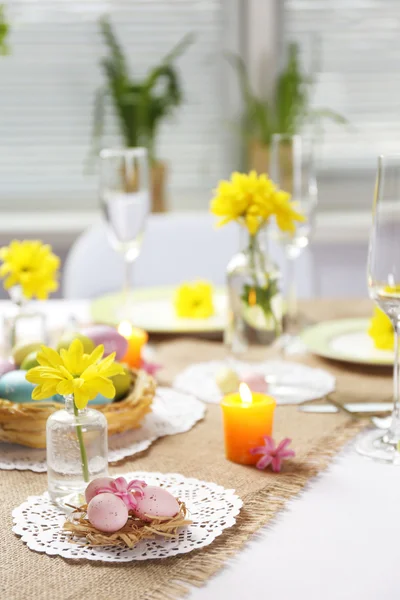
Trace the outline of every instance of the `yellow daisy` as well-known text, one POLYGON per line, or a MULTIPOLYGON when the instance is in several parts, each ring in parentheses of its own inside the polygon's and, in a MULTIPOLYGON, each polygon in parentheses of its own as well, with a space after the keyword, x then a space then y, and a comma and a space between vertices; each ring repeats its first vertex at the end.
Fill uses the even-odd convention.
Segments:
POLYGON ((199 281, 192 283, 183 283, 176 291, 174 301, 175 310, 178 317, 200 319, 208 318, 214 314, 213 295, 213 289, 211 284, 205 281, 199 281))
POLYGON ((7 290, 15 286, 21 285, 23 296, 28 299, 35 297, 41 300, 47 299, 50 294, 58 289, 58 282, 57 280, 60 261, 56 255, 52 253, 51 246, 44 244, 40 241, 36 240, 27 240, 23 241, 13 240, 8 247, 0 248, 0 259, 3 263, 0 269, 0 277, 5 279, 4 286, 7 290))
POLYGON ((373 316, 370 322, 368 333, 372 339, 375 347, 381 350, 393 350, 394 346, 394 332, 392 323, 388 316, 378 307, 375 307, 373 316))
POLYGON ((26 377, 28 381, 37 385, 31 394, 34 400, 46 399, 55 394, 68 395, 73 395, 75 404, 78 409, 86 408, 88 401, 101 394, 107 398, 113 398, 115 394, 115 388, 110 378, 118 374, 124 374, 123 366, 114 362, 115 353, 111 354, 101 361, 104 350, 103 345, 97 346, 91 354, 85 354, 82 343, 79 339, 75 339, 67 349, 61 349, 60 353, 44 345, 36 356, 40 366, 35 367, 27 372, 26 377))

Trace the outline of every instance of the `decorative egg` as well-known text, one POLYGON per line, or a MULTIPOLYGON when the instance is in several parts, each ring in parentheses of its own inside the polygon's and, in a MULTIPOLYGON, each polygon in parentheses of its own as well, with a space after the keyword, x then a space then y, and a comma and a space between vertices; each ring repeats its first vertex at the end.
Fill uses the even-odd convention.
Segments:
POLYGON ((98 325, 93 325, 82 330, 82 332, 87 338, 91 339, 95 346, 102 344, 104 345, 104 357, 116 351, 116 360, 119 361, 125 356, 128 348, 128 341, 113 327, 106 325, 98 325))
POLYGON ((228 367, 223 367, 217 372, 215 379, 218 386, 220 390, 223 394, 228 394, 237 392, 239 385, 240 381, 236 372, 228 367))
POLYGON ((40 350, 43 342, 30 342, 28 343, 21 343, 16 345, 13 349, 11 354, 14 360, 16 366, 19 367, 27 356, 33 352, 36 352, 40 350))
POLYGON ((7 373, 7 372, 15 370, 16 368, 14 361, 12 358, 8 358, 10 359, 0 359, 0 377, 7 373))
POLYGON ((128 368, 124 365, 124 373, 116 375, 110 379, 114 385, 116 391, 115 400, 119 400, 123 398, 127 395, 129 391, 131 386, 132 380, 131 374, 128 368))
POLYGON ((27 371, 39 365, 38 361, 37 360, 37 351, 36 351, 29 353, 24 359, 21 364, 21 369, 27 371))
POLYGON ((36 386, 25 379, 26 370, 14 370, 3 375, 0 380, 0 398, 8 400, 17 403, 23 403, 32 402, 32 392, 35 387, 36 386))
POLYGON ((78 332, 65 332, 60 339, 57 346, 57 351, 60 351, 62 349, 68 349, 71 344, 75 339, 79 339, 82 343, 84 350, 85 354, 89 354, 95 349, 95 345, 91 339, 84 335, 78 332))
POLYGON ((113 402, 113 398, 107 398, 101 394, 98 394, 95 398, 89 401, 89 405, 96 405, 109 404, 113 402))
POLYGON ((249 373, 241 378, 241 382, 246 383, 252 392, 266 394, 269 387, 263 374, 253 373, 249 373))
POLYGON ((114 481, 114 479, 110 477, 100 477, 91 481, 86 488, 85 493, 85 498, 87 503, 89 503, 93 497, 97 494, 97 491, 105 486, 109 485, 111 481, 114 481))
POLYGON ((154 518, 163 517, 173 518, 172 517, 176 516, 180 509, 179 504, 175 497, 169 492, 166 489, 155 486, 148 486, 143 489, 143 498, 137 498, 137 506, 134 512, 141 520, 149 521, 154 518))
POLYGON ((99 530, 108 533, 112 533, 122 528, 126 523, 128 519, 128 509, 122 499, 111 493, 100 493, 92 498, 89 503, 87 509, 87 517, 91 524, 99 530))

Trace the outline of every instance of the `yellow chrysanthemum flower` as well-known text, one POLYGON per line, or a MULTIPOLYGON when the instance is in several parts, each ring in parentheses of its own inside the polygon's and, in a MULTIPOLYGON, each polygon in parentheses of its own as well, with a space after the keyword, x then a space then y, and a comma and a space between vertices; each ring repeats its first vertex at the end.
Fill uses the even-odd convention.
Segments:
POLYGON ((233 220, 243 224, 248 230, 251 235, 255 235, 262 226, 269 220, 271 216, 275 215, 279 227, 284 231, 294 232, 295 228, 294 221, 305 221, 304 216, 294 210, 293 203, 290 202, 290 195, 277 189, 273 182, 266 174, 258 175, 254 170, 247 174, 233 173, 230 181, 220 181, 210 205, 211 212, 220 218, 217 226, 222 226, 233 220))
POLYGON ((393 350, 394 346, 394 333, 393 326, 389 318, 379 307, 375 307, 373 316, 370 322, 368 333, 372 339, 375 347, 381 350, 393 350))
POLYGON ((60 262, 59 258, 51 252, 51 246, 44 244, 40 241, 36 240, 27 240, 23 241, 13 240, 8 247, 0 248, 0 259, 3 263, 0 269, 0 277, 5 279, 4 286, 7 290, 15 286, 21 285, 23 296, 28 299, 35 297, 41 300, 47 299, 50 293, 58 290, 58 283, 57 279, 60 262))
POLYGON ((184 318, 202 319, 211 317, 214 313, 213 296, 213 289, 211 284, 205 281, 199 281, 192 283, 183 283, 176 291, 174 301, 174 305, 177 316, 184 318))
POLYGON ((114 362, 115 353, 111 354, 102 360, 104 346, 100 345, 90 354, 85 354, 82 343, 79 339, 75 339, 67 349, 61 349, 60 353, 44 345, 36 356, 40 366, 33 368, 27 372, 26 377, 28 381, 38 385, 31 394, 34 400, 46 399, 55 394, 68 395, 73 395, 75 404, 78 409, 84 409, 90 400, 101 394, 107 398, 113 398, 115 394, 115 388, 110 378, 118 374, 124 374, 123 366, 114 362))

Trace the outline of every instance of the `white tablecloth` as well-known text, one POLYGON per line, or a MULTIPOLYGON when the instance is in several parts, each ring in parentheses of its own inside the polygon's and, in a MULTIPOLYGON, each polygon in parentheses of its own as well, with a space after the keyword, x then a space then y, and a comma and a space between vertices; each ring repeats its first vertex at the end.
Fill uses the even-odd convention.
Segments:
MULTIPOLYGON (((311 483, 304 493, 287 505, 287 509, 279 514, 273 523, 259 532, 230 562, 226 567, 203 588, 193 589, 190 595, 191 600, 246 600, 252 598, 290 600, 400 600, 400 590, 400 469, 370 461, 357 455, 351 443, 325 473, 311 483)), ((90 320, 89 305, 86 301, 73 302, 53 301, 48 303, 49 326, 59 328, 72 313, 84 322, 90 320)), ((7 303, 0 301, 0 313, 4 312, 7 303)))

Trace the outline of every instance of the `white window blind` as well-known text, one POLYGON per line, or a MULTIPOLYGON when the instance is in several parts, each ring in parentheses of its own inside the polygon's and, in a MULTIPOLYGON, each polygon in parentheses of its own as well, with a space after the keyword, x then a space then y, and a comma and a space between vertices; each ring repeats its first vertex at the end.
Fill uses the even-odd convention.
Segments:
MULTIPOLYGON (((10 0, 4 4, 11 29, 9 43, 11 55, 0 58, 0 207, 11 210, 22 208, 90 208, 96 206, 97 177, 95 173, 88 173, 84 166, 90 151, 94 94, 105 81, 99 62, 108 53, 99 30, 98 19, 107 11, 128 60, 132 77, 142 77, 148 68, 155 65, 187 32, 194 32, 196 39, 176 64, 180 71, 185 101, 170 122, 164 124, 157 145, 159 158, 169 163, 169 196, 173 206, 202 202, 206 207, 211 187, 228 170, 225 148, 226 123, 223 108, 222 46, 224 35, 223 0, 116 0, 105 2, 89 0, 10 0)), ((107 106, 105 145, 121 145, 113 109, 107 106)))
POLYGON ((350 122, 350 128, 339 127, 327 122, 321 152, 321 166, 327 169, 375 169, 377 153, 400 152, 400 1, 393 0, 285 0, 283 7, 283 22, 285 43, 291 40, 300 42, 306 67, 311 67, 313 60, 311 53, 314 39, 318 38, 317 61, 316 83, 313 105, 321 107, 328 107, 346 117, 350 122))

